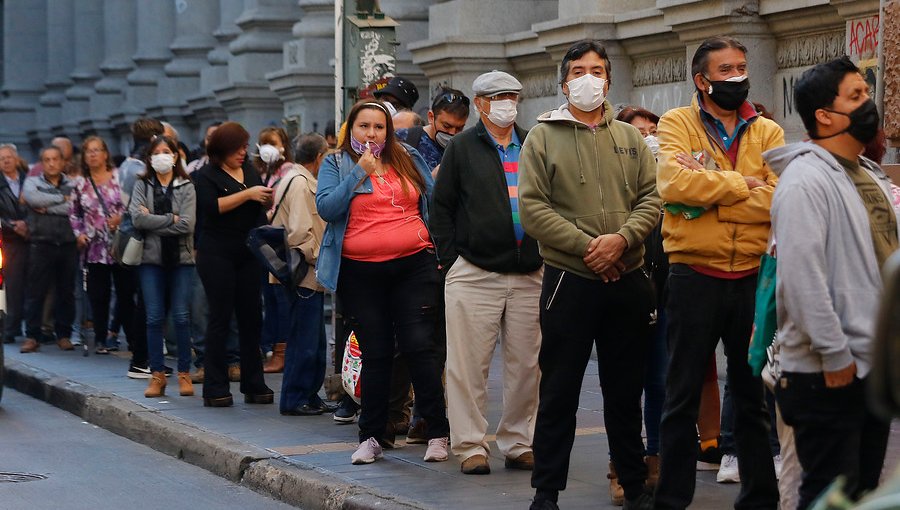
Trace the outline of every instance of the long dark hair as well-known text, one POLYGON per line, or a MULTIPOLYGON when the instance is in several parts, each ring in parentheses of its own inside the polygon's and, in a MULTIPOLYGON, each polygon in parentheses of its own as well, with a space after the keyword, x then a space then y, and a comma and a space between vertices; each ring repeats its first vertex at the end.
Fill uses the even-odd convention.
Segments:
POLYGON ((352 128, 355 121, 361 111, 367 109, 375 110, 385 115, 386 123, 386 131, 385 146, 380 156, 383 162, 394 167, 401 178, 401 185, 404 193, 408 193, 408 183, 413 184, 420 194, 425 192, 425 181, 415 165, 411 157, 404 147, 397 141, 394 131, 392 120, 383 102, 372 99, 365 99, 355 104, 351 109, 346 122, 346 135, 339 149, 348 154, 354 162, 358 161, 360 156, 353 150, 350 142, 352 135, 352 128))
POLYGON ((157 174, 151 164, 151 156, 156 147, 163 144, 167 145, 172 152, 175 161, 175 165, 173 169, 173 177, 179 177, 186 180, 189 178, 182 164, 181 158, 179 157, 178 146, 175 141, 170 138, 161 135, 154 138, 147 147, 143 159, 143 161, 146 167, 146 171, 142 179, 151 183, 152 178, 156 178, 157 174))
POLYGON ((90 177, 90 169, 86 161, 87 149, 89 143, 94 142, 99 142, 107 156, 106 163, 107 170, 113 170, 113 164, 111 156, 110 157, 108 146, 105 141, 101 137, 94 135, 85 138, 81 146, 81 165, 82 175, 85 177, 90 177))

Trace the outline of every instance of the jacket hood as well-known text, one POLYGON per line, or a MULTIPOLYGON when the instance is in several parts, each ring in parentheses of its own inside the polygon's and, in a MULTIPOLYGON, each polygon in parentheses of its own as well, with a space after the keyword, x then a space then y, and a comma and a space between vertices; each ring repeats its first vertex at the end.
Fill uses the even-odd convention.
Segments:
MULTIPOLYGON (((557 122, 580 127, 589 128, 588 125, 578 120, 574 117, 569 109, 569 103, 565 103, 558 108, 544 113, 537 117, 537 122, 557 122)), ((607 125, 614 120, 613 109, 608 100, 604 100, 602 107, 604 110, 604 115, 602 121, 597 127, 607 125)))
MULTIPOLYGON (((812 153, 828 164, 831 169, 837 171, 843 171, 842 166, 829 151, 812 142, 805 141, 791 144, 776 148, 763 153, 763 157, 775 174, 780 177, 790 163, 795 159, 804 155, 812 153)), ((879 165, 864 157, 859 157, 862 165, 880 177, 883 173, 879 165)))

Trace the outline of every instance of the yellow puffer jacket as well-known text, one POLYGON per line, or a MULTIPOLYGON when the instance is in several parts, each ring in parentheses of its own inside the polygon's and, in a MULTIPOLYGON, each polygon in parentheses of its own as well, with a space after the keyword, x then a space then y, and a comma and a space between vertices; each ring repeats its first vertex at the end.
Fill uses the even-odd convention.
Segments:
POLYGON ((709 134, 701 119, 700 107, 695 93, 691 106, 672 109, 661 118, 658 127, 659 143, 657 186, 660 197, 665 203, 707 207, 706 211, 697 218, 688 220, 681 214, 666 213, 663 223, 664 248, 671 263, 684 263, 729 272, 750 270, 758 267, 761 255, 765 252, 770 228, 770 206, 777 178, 762 158, 762 152, 784 145, 783 130, 773 121, 757 116, 744 129, 738 148, 735 169, 715 134, 709 134), (691 170, 680 165, 675 157, 679 152, 702 158, 705 170, 691 170), (757 177, 769 184, 749 190, 743 176, 757 177))

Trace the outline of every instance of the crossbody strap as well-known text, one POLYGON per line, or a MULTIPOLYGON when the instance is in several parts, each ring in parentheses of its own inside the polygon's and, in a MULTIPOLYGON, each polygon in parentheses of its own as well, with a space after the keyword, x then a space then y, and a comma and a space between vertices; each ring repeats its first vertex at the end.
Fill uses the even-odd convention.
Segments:
POLYGON ((281 198, 277 203, 269 223, 271 224, 277 216, 279 209, 286 197, 290 187, 294 179, 300 175, 295 175, 286 183, 284 191, 281 198))
POLYGON ((88 178, 97 197, 105 216, 110 217, 110 215, 105 203, 99 190, 92 177, 89 174, 88 178))

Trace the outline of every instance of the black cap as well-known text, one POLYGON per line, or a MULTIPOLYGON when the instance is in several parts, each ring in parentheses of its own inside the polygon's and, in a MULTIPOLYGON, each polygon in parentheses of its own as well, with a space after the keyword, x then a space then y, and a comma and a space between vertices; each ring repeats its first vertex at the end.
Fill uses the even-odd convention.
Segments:
POLYGON ((381 99, 383 95, 390 95, 398 99, 404 107, 411 109, 418 100, 419 96, 417 88, 410 80, 397 76, 391 78, 386 86, 372 93, 376 98, 381 99))

